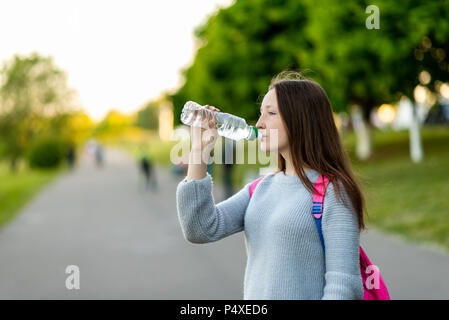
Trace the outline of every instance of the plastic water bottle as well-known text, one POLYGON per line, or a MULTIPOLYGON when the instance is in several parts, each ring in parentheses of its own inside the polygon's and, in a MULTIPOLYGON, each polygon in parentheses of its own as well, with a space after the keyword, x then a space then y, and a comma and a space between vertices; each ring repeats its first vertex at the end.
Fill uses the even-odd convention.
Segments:
POLYGON ((213 111, 206 108, 193 101, 187 101, 183 108, 181 116, 181 121, 185 124, 191 126, 201 127, 205 129, 209 128, 208 122, 211 121, 215 122, 218 134, 227 138, 234 140, 239 140, 244 139, 251 140, 260 139, 263 137, 258 132, 258 127, 247 125, 245 119, 226 113, 213 111))

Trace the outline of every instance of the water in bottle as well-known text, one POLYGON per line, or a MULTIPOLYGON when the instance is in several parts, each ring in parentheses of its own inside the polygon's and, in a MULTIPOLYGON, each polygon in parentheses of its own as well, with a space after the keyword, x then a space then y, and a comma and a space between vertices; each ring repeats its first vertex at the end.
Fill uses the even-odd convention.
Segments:
POLYGON ((184 106, 181 116, 181 121, 185 124, 191 126, 201 127, 205 129, 209 128, 209 122, 211 121, 215 123, 218 134, 227 138, 234 140, 238 140, 245 139, 250 140, 261 139, 261 135, 258 133, 258 129, 254 126, 247 125, 245 119, 226 113, 213 111, 205 108, 197 103, 189 100, 184 106))

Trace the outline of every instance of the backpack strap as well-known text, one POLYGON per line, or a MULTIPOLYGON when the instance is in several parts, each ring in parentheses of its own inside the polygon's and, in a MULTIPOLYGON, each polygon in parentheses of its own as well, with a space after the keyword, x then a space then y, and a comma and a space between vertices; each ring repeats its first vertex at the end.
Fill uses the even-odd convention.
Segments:
POLYGON ((249 190, 250 195, 250 199, 251 198, 254 191, 258 183, 261 181, 264 176, 262 176, 260 177, 251 183, 249 190))
POLYGON ((315 219, 316 224, 318 231, 323 250, 325 250, 324 240, 322 232, 322 220, 324 197, 327 186, 330 182, 328 178, 323 175, 320 175, 314 185, 315 190, 313 194, 313 202, 312 213, 315 219))

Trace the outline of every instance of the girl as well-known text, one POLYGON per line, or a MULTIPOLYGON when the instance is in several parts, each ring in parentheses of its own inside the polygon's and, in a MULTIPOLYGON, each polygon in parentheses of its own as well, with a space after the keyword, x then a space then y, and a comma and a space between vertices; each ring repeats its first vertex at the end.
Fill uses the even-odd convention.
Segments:
MULTIPOLYGON (((332 109, 327 95, 320 85, 313 81, 301 78, 298 73, 288 74, 283 73, 274 78, 262 102, 260 117, 256 125, 263 136, 259 147, 266 152, 276 152, 278 156, 278 170, 274 173, 263 176, 250 199, 249 184, 226 200, 215 205, 212 193, 212 178, 206 171, 207 160, 200 153, 209 155, 217 137, 217 130, 208 130, 192 127, 192 145, 187 176, 178 186, 176 194, 178 215, 184 236, 191 243, 204 243, 216 241, 243 230, 248 255, 244 283, 244 299, 258 300, 267 299, 297 300, 302 299, 362 299, 364 294, 359 262, 359 232, 365 228, 363 217, 365 209, 365 201, 359 185, 352 171, 350 161, 344 149, 334 122, 332 109), (313 186, 321 173, 330 179, 324 198, 322 224, 325 252, 322 247, 316 225, 312 213, 313 186), (277 139, 269 139, 277 135, 277 139)), ((216 107, 206 106, 212 110, 219 111, 216 107)))

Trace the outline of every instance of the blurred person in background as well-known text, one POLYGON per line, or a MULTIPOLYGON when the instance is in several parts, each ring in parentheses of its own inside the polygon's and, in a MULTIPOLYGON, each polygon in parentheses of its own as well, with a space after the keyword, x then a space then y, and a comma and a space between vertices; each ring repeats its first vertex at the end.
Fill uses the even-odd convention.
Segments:
POLYGON ((71 143, 68 148, 66 155, 66 159, 69 167, 71 170, 75 167, 74 166, 76 159, 75 147, 73 143, 71 143))
POLYGON ((97 143, 95 147, 95 158, 97 167, 102 167, 104 164, 104 153, 103 148, 101 144, 97 143))
POLYGON ((150 189, 154 192, 156 192, 158 188, 157 185, 156 175, 155 173, 153 161, 151 156, 145 147, 142 147, 139 161, 140 167, 141 172, 144 178, 145 184, 146 189, 152 188, 150 189))

